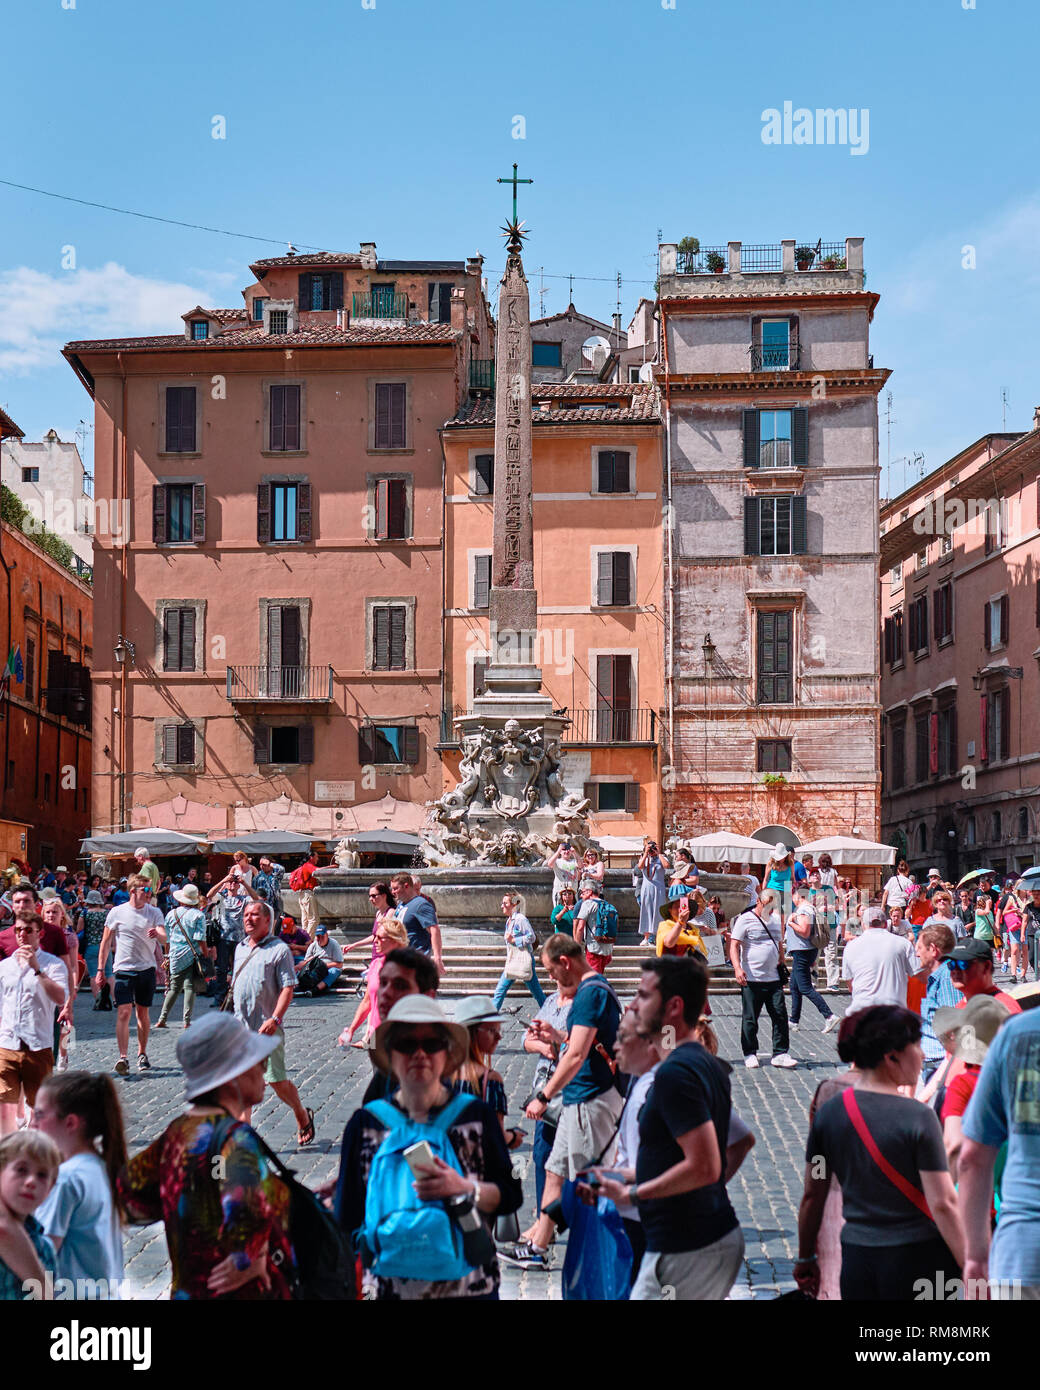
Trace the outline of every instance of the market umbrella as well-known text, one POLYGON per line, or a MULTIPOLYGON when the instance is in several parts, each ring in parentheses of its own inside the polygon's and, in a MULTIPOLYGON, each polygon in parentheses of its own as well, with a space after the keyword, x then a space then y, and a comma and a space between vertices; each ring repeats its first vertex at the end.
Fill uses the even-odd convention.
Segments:
POLYGON ((209 843, 206 837, 190 835, 178 831, 159 828, 150 828, 136 831, 94 836, 81 840, 81 854, 102 854, 116 856, 132 855, 138 847, 146 848, 150 854, 163 856, 196 855, 204 852, 203 847, 209 843))
POLYGON ((1040 889, 1040 866, 1033 866, 1021 872, 1015 887, 1020 886, 1030 889, 1040 889))
POLYGON ((887 866, 895 862, 896 850, 893 846, 868 841, 856 836, 833 836, 802 844, 796 852, 800 856, 808 852, 816 856, 825 853, 830 855, 833 862, 842 866, 887 866))
MULTIPOLYGON (((232 854, 237 850, 256 855, 289 855, 308 854, 315 839, 311 836, 290 831, 273 830, 269 831, 257 831, 216 839, 211 842, 213 853, 232 854)), ((324 844, 324 836, 319 841, 324 844)))
POLYGON ((760 840, 733 832, 717 831, 680 842, 689 850, 696 862, 720 862, 766 864, 774 847, 760 840))
POLYGON ((344 837, 355 842, 360 851, 373 853, 380 852, 401 855, 413 853, 420 845, 419 837, 413 834, 385 829, 366 831, 356 833, 344 832, 344 837))
POLYGON ((994 880, 997 879, 996 871, 991 868, 981 867, 968 872, 961 879, 956 886, 959 888, 984 876, 994 880))

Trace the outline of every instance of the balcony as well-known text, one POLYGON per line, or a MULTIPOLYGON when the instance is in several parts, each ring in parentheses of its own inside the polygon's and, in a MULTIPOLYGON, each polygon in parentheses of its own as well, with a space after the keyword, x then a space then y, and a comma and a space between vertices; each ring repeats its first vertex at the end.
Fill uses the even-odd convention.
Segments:
POLYGON ((495 386, 495 359, 471 359, 469 369, 469 388, 471 392, 482 392, 493 393, 495 386))
POLYGON ((680 275, 713 274, 726 273, 728 266, 727 246, 716 246, 714 247, 704 247, 695 252, 687 251, 678 251, 676 257, 676 273, 680 275))
POLYGON ((330 703, 333 698, 333 668, 329 666, 228 666, 226 674, 226 699, 233 704, 267 704, 330 703))
MULTIPOLYGON (((564 709, 553 712, 569 719, 570 723, 563 733, 562 742, 564 747, 603 745, 656 745, 658 718, 656 711, 651 709, 564 709)), ((454 728, 454 719, 468 712, 457 706, 441 713, 440 744, 445 745, 457 745, 459 741, 454 728)))
POLYGON ((769 344, 753 343, 749 349, 752 372, 799 370, 801 366, 801 356, 800 345, 797 339, 793 339, 786 343, 769 344))
POLYGON ((694 251, 682 248, 682 243, 661 243, 659 250, 659 292, 662 300, 730 296, 735 289, 763 296, 805 291, 811 286, 812 292, 855 293, 864 289, 863 237, 851 237, 843 241, 807 241, 793 238, 770 244, 750 245, 735 241, 694 251))
POLYGON ((353 293, 352 298, 352 319, 399 320, 406 320, 408 312, 408 295, 387 291, 377 290, 370 293, 353 293))

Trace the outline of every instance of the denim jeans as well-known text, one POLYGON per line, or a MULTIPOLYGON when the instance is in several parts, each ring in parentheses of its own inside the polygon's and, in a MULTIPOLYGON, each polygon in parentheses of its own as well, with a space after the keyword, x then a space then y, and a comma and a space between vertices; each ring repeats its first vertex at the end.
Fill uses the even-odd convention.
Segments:
POLYGON ((237 942, 228 941, 222 935, 217 944, 216 979, 214 987, 214 996, 217 1000, 222 1001, 226 993, 235 952, 237 948, 237 942))
POLYGON ((493 997, 493 1006, 497 1011, 501 1006, 503 1001, 511 986, 515 984, 522 984, 526 986, 540 1008, 545 1002, 546 997, 535 972, 527 981, 517 981, 512 979, 503 971, 493 997))
POLYGON ((742 1005, 741 1043, 744 1057, 757 1053, 758 1044, 758 1018, 764 1004, 772 1023, 772 1051, 774 1056, 788 1053, 789 1047, 789 1029, 783 990, 778 981, 764 982, 749 982, 741 987, 742 1005))
POLYGON ((556 1133, 556 1127, 547 1125, 540 1119, 535 1124, 532 1151, 532 1160, 535 1172, 536 1204, 536 1214, 541 1215, 541 1205, 545 1182, 545 1164, 551 1152, 556 1133))
POLYGON ((184 991, 183 1021, 185 1026, 190 1023, 196 998, 196 980, 193 961, 186 969, 173 972, 161 1008, 158 1022, 165 1023, 179 994, 184 991))
POLYGON ((809 999, 825 1019, 831 1017, 831 1010, 814 986, 812 978, 812 968, 818 955, 818 950, 814 948, 809 950, 793 950, 788 953, 791 963, 791 977, 790 984, 791 1004, 790 1021, 797 1024, 800 1020, 803 997, 809 999))

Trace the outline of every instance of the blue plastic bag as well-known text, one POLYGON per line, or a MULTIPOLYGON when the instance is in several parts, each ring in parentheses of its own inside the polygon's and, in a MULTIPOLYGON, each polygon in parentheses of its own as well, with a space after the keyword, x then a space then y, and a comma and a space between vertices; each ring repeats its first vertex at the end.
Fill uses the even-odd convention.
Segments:
POLYGON ((564 1184, 562 1195, 563 1212, 569 1231, 562 1275, 562 1296, 564 1300, 603 1301, 627 1300, 631 1288, 633 1253, 621 1219, 613 1203, 600 1195, 594 1205, 586 1205, 577 1195, 575 1182, 569 1181, 564 1184))

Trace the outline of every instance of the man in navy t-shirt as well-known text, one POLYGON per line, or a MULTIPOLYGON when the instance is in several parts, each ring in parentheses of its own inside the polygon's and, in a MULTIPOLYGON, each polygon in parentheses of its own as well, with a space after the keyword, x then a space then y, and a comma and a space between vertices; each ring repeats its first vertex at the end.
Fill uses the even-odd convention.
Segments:
POLYGON ((724 1183, 731 1104, 728 1071, 693 1037, 707 997, 708 973, 698 957, 659 958, 645 963, 634 1007, 638 1031, 665 1054, 640 1115, 636 1181, 627 1185, 601 1175, 601 1194, 614 1201, 637 1205, 647 1246, 630 1297, 635 1301, 726 1299, 741 1269, 745 1243, 724 1183))
POLYGON ((391 885, 398 902, 397 917, 404 925, 408 935, 408 946, 433 958, 439 974, 444 974, 440 928, 437 921, 436 910, 431 900, 420 892, 420 885, 410 874, 401 873, 392 878, 391 885))
POLYGON ((541 1120, 554 1096, 563 1100, 553 1148, 546 1162, 542 1212, 531 1231, 531 1239, 518 1245, 509 1261, 530 1268, 544 1267, 555 1224, 545 1211, 560 1197, 565 1179, 572 1179, 595 1163, 611 1160, 616 1146, 617 1126, 623 1102, 615 1083, 614 1045, 622 1007, 611 985, 587 964, 580 944, 568 935, 559 932, 549 939, 542 951, 543 965, 559 986, 576 986, 564 1034, 542 1021, 529 1026, 533 1038, 563 1048, 557 1068, 525 1108, 528 1119, 541 1120))

